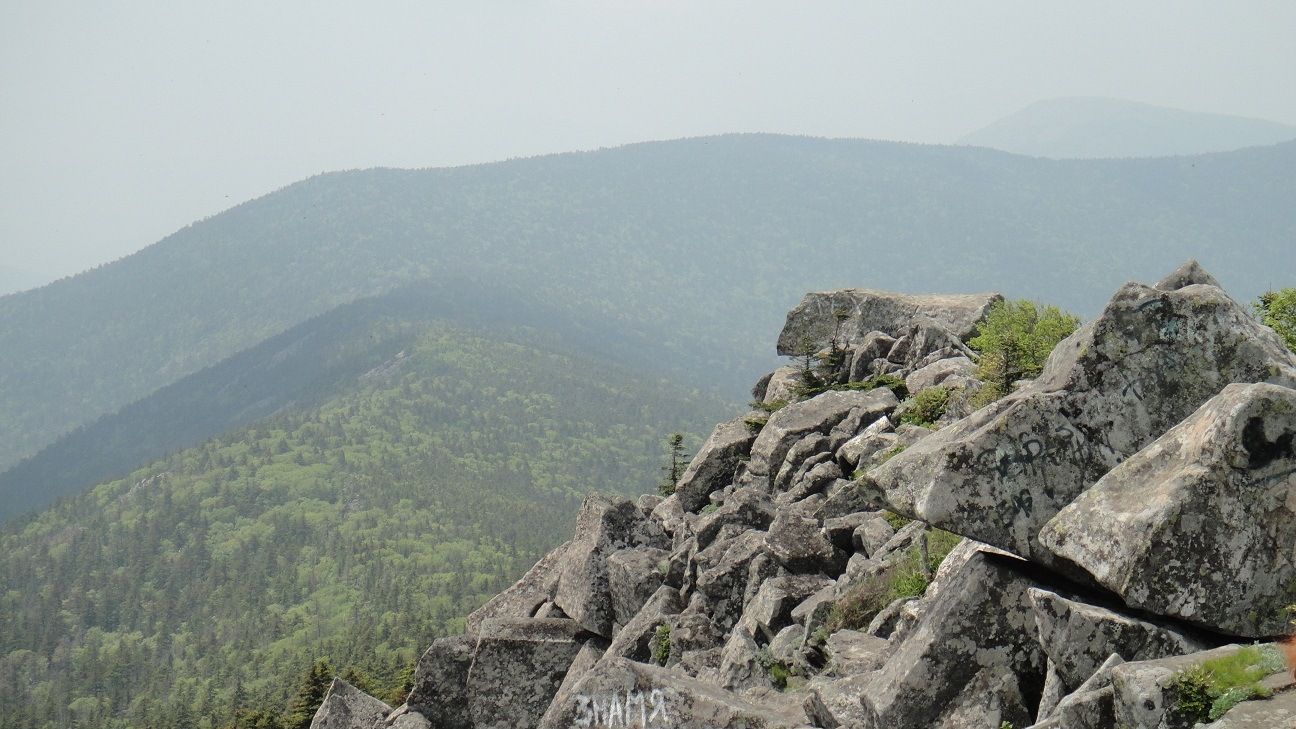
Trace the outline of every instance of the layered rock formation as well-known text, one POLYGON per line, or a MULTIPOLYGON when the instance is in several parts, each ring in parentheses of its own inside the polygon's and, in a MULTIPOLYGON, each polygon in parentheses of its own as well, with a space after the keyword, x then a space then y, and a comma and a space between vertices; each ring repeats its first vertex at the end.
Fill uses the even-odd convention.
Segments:
MULTIPOLYGON (((799 400, 787 370, 764 379, 754 393, 758 402, 793 401, 769 415, 758 412, 717 426, 669 498, 590 496, 581 509, 574 537, 469 618, 465 635, 437 640, 422 657, 408 702, 387 714, 388 727, 633 727, 1068 728, 1192 726, 1172 686, 1176 673, 1238 641, 1277 638, 1288 629, 1286 608, 1296 597, 1296 357, 1191 261, 1154 287, 1126 284, 1098 318, 1057 347, 1038 380, 973 414, 949 410, 935 430, 896 423, 910 403, 877 382, 970 391, 979 387, 966 341, 998 296, 911 297, 853 290, 810 295, 789 315, 779 351, 828 348, 837 369, 824 379, 836 388, 799 400)), ((1290 711, 1284 683, 1273 700, 1244 702, 1224 715, 1225 726, 1254 726, 1290 711)), ((320 728, 374 710, 355 690, 340 685, 320 728)))

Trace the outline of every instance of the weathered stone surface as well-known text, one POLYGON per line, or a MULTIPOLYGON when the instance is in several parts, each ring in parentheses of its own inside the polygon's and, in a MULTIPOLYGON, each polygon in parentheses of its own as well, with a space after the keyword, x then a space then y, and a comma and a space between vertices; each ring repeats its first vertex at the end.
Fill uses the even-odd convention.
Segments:
POLYGON ((894 345, 896 339, 883 332, 874 331, 864 335, 863 339, 856 345, 849 347, 848 361, 846 365, 849 381, 856 382, 863 381, 874 375, 880 373, 874 371, 873 363, 879 360, 886 361, 885 357, 894 345))
POLYGON ((769 644, 769 650, 772 657, 785 664, 791 664, 793 660, 796 649, 802 645, 805 637, 805 630, 803 625, 793 623, 782 629, 769 644))
POLYGON ((468 633, 476 633, 484 621, 492 620, 532 617, 543 604, 552 600, 557 586, 562 562, 572 543, 568 542, 555 549, 536 563, 526 574, 513 585, 497 595, 467 617, 466 626, 468 633))
POLYGON ((314 716, 310 725, 311 729, 372 729, 382 726, 385 718, 392 710, 389 705, 361 691, 341 678, 334 678, 324 699, 314 716))
POLYGON ((710 608, 713 621, 722 629, 726 630, 736 623, 742 609, 750 575, 749 568, 756 559, 766 553, 765 532, 747 531, 734 538, 713 544, 694 556, 697 576, 696 587, 697 594, 705 599, 710 608))
POLYGON ((974 335, 976 326, 994 302, 1003 299, 1000 294, 914 296, 860 289, 847 289, 838 291, 809 293, 787 316, 786 323, 778 338, 777 352, 781 355, 791 355, 812 346, 815 351, 828 347, 835 334, 839 346, 850 347, 862 342, 866 335, 874 331, 896 334, 917 322, 931 321, 965 340, 974 335), (838 313, 845 313, 845 318, 839 319, 838 313))
POLYGON ((1034 618, 1027 591, 1033 585, 1013 570, 1014 559, 977 551, 950 573, 942 568, 935 581, 943 583, 916 626, 911 629, 865 691, 862 702, 869 720, 864 726, 876 729, 925 729, 963 703, 962 690, 986 669, 983 679, 1000 687, 999 669, 1008 669, 1025 706, 1037 705, 1043 686, 1046 657, 1036 642, 1034 618))
POLYGON ((1288 727, 1296 727, 1296 691, 1289 690, 1275 695, 1267 699, 1246 701, 1236 706, 1215 722, 1210 725, 1211 729, 1276 729, 1288 727))
POLYGON ((872 455, 882 450, 892 447, 894 443, 894 437, 888 438, 881 437, 890 434, 894 431, 894 426, 888 416, 882 416, 856 435, 848 440, 839 448, 835 455, 838 460, 849 468, 853 468, 861 464, 867 465, 872 455))
POLYGON ((1132 606, 1177 617, 1232 635, 1262 637, 1286 632, 1290 616, 1285 608, 1296 602, 1296 390, 1269 384, 1231 385, 1158 440, 1116 468, 1049 522, 1039 537, 1044 547, 1080 566, 1132 606))
POLYGON ((775 509, 767 493, 757 487, 749 486, 736 489, 727 496, 723 505, 716 510, 701 517, 697 522, 695 528, 699 548, 706 549, 729 527, 738 528, 726 530, 732 535, 747 530, 765 530, 773 520, 775 509))
POLYGON ((1200 266, 1196 260, 1190 259, 1183 264, 1156 284, 1154 288, 1163 291, 1175 291, 1188 286, 1197 284, 1206 285, 1222 288, 1217 280, 1200 266))
POLYGON ((806 469, 814 459, 806 462, 799 471, 799 475, 795 477, 790 490, 776 497, 775 504, 780 505, 802 502, 825 492, 844 477, 841 469, 832 459, 832 453, 822 453, 817 456, 823 460, 806 469))
POLYGON ((807 463, 812 467, 832 457, 831 442, 827 435, 812 434, 801 438, 789 449, 777 471, 771 480, 774 491, 779 492, 787 491, 792 485, 797 476, 803 473, 802 469, 807 463))
POLYGON ((1031 722, 1031 713, 1020 690, 1017 675, 1006 666, 988 666, 981 669, 966 686, 960 686, 958 695, 936 721, 930 725, 934 729, 1000 729, 1005 724, 1015 727, 1025 726, 1031 722))
POLYGON ((1040 720, 1032 729, 1110 729, 1116 725, 1114 709, 1114 690, 1111 684, 1111 670, 1124 662, 1119 655, 1113 654, 1082 684, 1072 693, 1064 697, 1054 706, 1049 706, 1047 712, 1043 704, 1039 711, 1040 720))
POLYGON ((813 716, 815 725, 829 729, 864 727, 867 720, 859 698, 865 687, 872 677, 868 675, 855 675, 846 677, 836 677, 818 676, 807 682, 806 691, 817 699, 812 706, 816 709, 813 716))
POLYGON ((623 497, 591 493, 585 500, 578 515, 574 537, 558 564, 558 582, 552 599, 564 612, 592 632, 610 639, 615 621, 615 615, 609 582, 607 558, 617 551, 632 547, 651 547, 665 549, 671 546, 661 526, 655 521, 645 516, 635 503, 623 497))
POLYGON ((616 551, 607 558, 609 589, 612 601, 615 625, 624 625, 630 621, 663 583, 668 570, 669 551, 652 547, 639 547, 616 551))
POLYGON ((1040 643, 1065 687, 1064 694, 1077 690, 1113 653, 1126 661, 1149 660, 1195 652, 1212 647, 1200 640, 1167 626, 1160 626, 1101 607, 1067 599, 1053 592, 1032 588, 1029 593, 1038 626, 1040 643))
POLYGON ((663 668, 629 661, 618 657, 608 657, 599 663, 569 693, 555 699, 554 708, 539 725, 540 729, 568 729, 572 727, 670 727, 674 729, 769 729, 798 727, 804 723, 738 697, 733 693, 686 677, 663 668))
POLYGON ((671 656, 668 665, 672 665, 686 654, 712 650, 717 650, 715 666, 719 666, 718 650, 723 643, 723 636, 716 628, 709 616, 696 612, 686 612, 673 618, 671 622, 670 638, 671 656))
POLYGON ((793 504, 779 511, 772 522, 766 544, 771 554, 784 568, 796 573, 821 572, 836 577, 844 567, 848 555, 832 545, 822 532, 819 521, 806 509, 793 504))
POLYGON ((772 683, 759 655, 760 646, 756 641, 755 634, 759 629, 751 618, 745 614, 730 633, 721 652, 721 662, 714 681, 717 685, 732 691, 739 691, 759 687, 771 687, 772 683))
POLYGON ((795 393, 795 389, 800 383, 800 368, 788 365, 777 368, 771 375, 761 402, 768 404, 783 402, 792 402, 798 399, 795 393))
POLYGON ((1060 344, 1049 358, 1042 375, 1023 389, 922 440, 862 477, 863 489, 901 513, 917 516, 935 525, 1048 564, 1056 558, 1037 544, 1036 537, 1045 523, 1115 465, 1143 448, 1232 382, 1263 382, 1296 385, 1296 356, 1284 348, 1272 331, 1258 325, 1248 311, 1215 287, 1196 285, 1169 292, 1129 283, 1117 292, 1100 317, 1060 344))
POLYGON ((652 639, 660 625, 666 624, 685 607, 677 589, 663 586, 659 588, 643 606, 641 610, 619 631, 608 649, 608 653, 643 662, 650 660, 652 639))
POLYGON ((868 558, 875 554, 895 536, 895 530, 884 517, 877 513, 869 513, 867 519, 863 520, 852 534, 851 541, 855 552, 864 554, 868 558))
POLYGON ((951 378, 970 377, 975 373, 976 367, 967 356, 958 356, 950 358, 942 359, 915 371, 905 379, 906 387, 911 393, 918 393, 925 389, 942 385, 951 378))
POLYGON ((406 707, 400 707, 387 717, 383 724, 374 726, 378 729, 379 725, 385 729, 435 729, 430 721, 421 714, 410 710, 406 707))
POLYGON ((414 684, 406 701, 408 707, 444 729, 470 729, 472 725, 468 712, 468 676, 476 649, 476 635, 462 635, 438 639, 421 656, 415 671, 414 684))
POLYGON ((749 454, 756 437, 745 421, 747 416, 742 416, 716 426, 710 437, 699 449, 681 476, 675 494, 684 510, 696 512, 707 504, 710 493, 732 483, 735 469, 739 461, 749 454))
POLYGON ((1116 666, 1110 671, 1114 693, 1114 709, 1117 725, 1155 729, 1177 729, 1194 725, 1176 710, 1169 688, 1175 674, 1202 661, 1229 655, 1241 649, 1240 645, 1228 645, 1208 651, 1154 660, 1125 663, 1116 666))
POLYGON ((762 582, 755 596, 744 608, 744 619, 749 619, 764 635, 762 642, 767 642, 786 626, 792 623, 791 613, 794 608, 809 596, 830 585, 832 581, 820 575, 785 575, 770 578, 762 582))
POLYGON ((912 324, 903 332, 888 354, 887 359, 902 366, 902 371, 912 373, 936 361, 954 357, 971 355, 972 353, 957 334, 929 321, 920 321, 912 324))
POLYGON ((847 676, 868 673, 880 667, 889 653, 889 644, 887 640, 862 632, 844 629, 834 632, 828 639, 825 646, 829 669, 828 673, 838 676, 847 676))
POLYGON ((507 729, 538 724, 563 681, 568 669, 586 641, 592 638, 579 623, 571 620, 506 620, 484 624, 467 682, 468 710, 474 729, 507 729))
POLYGON ((862 413, 870 413, 874 419, 894 409, 899 403, 889 389, 881 388, 867 392, 851 391, 827 391, 807 400, 789 405, 773 413, 752 446, 747 475, 756 481, 768 484, 777 473, 789 451, 804 438, 812 434, 826 435, 842 421, 851 416, 862 417, 862 413))

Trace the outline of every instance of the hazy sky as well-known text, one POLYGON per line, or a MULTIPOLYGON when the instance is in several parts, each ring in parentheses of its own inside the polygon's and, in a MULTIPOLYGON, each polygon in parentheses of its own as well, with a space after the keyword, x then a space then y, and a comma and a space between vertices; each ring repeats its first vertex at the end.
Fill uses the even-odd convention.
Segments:
POLYGON ((1074 95, 1109 96, 1198 111, 1229 113, 1296 125, 1296 2, 863 2, 712 1, 578 2, 504 1, 175 3, 4 0, 0 15, 0 264, 62 276, 128 254, 192 222, 321 171, 380 166, 417 167, 455 165, 655 139, 749 131, 947 143, 1040 99, 1074 95))

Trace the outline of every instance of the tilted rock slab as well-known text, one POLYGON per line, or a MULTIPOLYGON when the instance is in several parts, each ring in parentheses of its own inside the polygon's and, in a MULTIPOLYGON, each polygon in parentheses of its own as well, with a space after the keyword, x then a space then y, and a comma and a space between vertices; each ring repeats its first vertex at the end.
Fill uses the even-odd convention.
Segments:
POLYGON ((493 621, 484 625, 467 679, 468 710, 474 729, 510 729, 537 725, 563 682, 568 669, 590 636, 576 621, 559 619, 493 621))
POLYGON ((689 678, 674 671, 617 657, 608 657, 596 664, 571 690, 556 697, 538 729, 568 729, 572 727, 587 727, 591 729, 631 728, 708 729, 778 729, 805 726, 806 717, 791 717, 745 700, 730 692, 689 678))
POLYGON ((838 291, 809 293, 788 313, 785 325, 778 338, 777 351, 779 355, 793 355, 806 350, 817 351, 829 346, 836 331, 838 347, 847 347, 860 343, 871 332, 878 331, 894 335, 915 323, 930 321, 965 340, 974 335, 977 323, 982 320, 992 304, 1004 298, 998 293, 969 295, 932 295, 918 296, 861 289, 847 289, 838 291))
POLYGON ((1163 615, 1174 616, 1228 634, 1255 638, 1283 634, 1289 630, 1286 606, 1296 603, 1296 416, 1296 390, 1269 384, 1232 385, 1158 440, 1116 468, 1049 522, 1039 537, 1045 547, 1089 572, 1099 583, 1120 595, 1130 605, 1163 615))
POLYGON ((1217 287, 1197 284, 1170 292, 1132 283, 1122 286, 1099 317, 1059 344, 1048 360, 1042 375, 1023 389, 922 440, 865 476, 859 483, 865 500, 886 503, 894 511, 923 519, 936 526, 1051 565, 1056 559, 1035 540, 1044 524, 1112 468, 1153 441, 1232 382, 1272 382, 1296 387, 1296 358, 1269 329, 1256 324, 1249 312, 1217 287))
POLYGON ((937 588, 919 623, 907 635, 867 687, 862 699, 869 729, 927 729, 974 698, 964 691, 975 678, 996 686, 998 700, 1007 701, 1012 694, 1019 696, 1020 706, 999 705, 1005 716, 1019 714, 1021 708, 1037 705, 1043 687, 1046 657, 1036 641, 1036 626, 1028 591, 1034 584, 1012 568, 1017 559, 978 551, 971 554, 961 565, 942 568, 932 586, 937 588))
POLYGON ((735 470, 740 460, 749 454, 756 435, 746 423, 747 416, 742 416, 716 426, 711 435, 698 451, 681 476, 675 491, 678 501, 685 510, 695 512, 706 506, 711 493, 732 483, 735 470))
POLYGON ((363 692, 341 678, 334 678, 322 703, 315 714, 310 725, 311 729, 372 729, 383 724, 384 719, 393 710, 389 705, 363 692))

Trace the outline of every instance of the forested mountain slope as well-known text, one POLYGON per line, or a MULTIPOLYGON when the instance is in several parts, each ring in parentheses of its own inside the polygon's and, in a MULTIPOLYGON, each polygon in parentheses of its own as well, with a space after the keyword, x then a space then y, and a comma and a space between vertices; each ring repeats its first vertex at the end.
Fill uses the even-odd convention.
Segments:
POLYGON ((1191 254, 1242 297, 1270 286, 1270 271, 1296 271, 1296 175, 1296 143, 1197 157, 1116 161, 1055 161, 1017 157, 989 150, 863 141, 743 135, 664 142, 451 169, 353 171, 314 177, 190 226, 136 255, 31 292, 0 298, 0 468, 12 464, 72 429, 337 305, 417 280, 487 282, 535 296, 559 309, 600 314, 655 345, 628 355, 741 392, 770 362, 768 346, 786 311, 805 291, 856 285, 894 290, 997 291, 1049 300, 1080 312, 1127 277, 1151 277, 1191 254))
POLYGON ((0 643, 0 727, 198 726, 229 719, 236 707, 282 709, 300 673, 317 657, 385 676, 408 664, 430 638, 455 629, 464 615, 507 584, 568 531, 579 498, 590 488, 636 495, 660 481, 666 432, 702 433, 727 410, 722 404, 619 364, 563 348, 562 336, 531 328, 472 329, 437 318, 395 319, 391 300, 351 309, 378 308, 384 315, 370 320, 389 356, 336 396, 265 419, 167 457, 0 529, 0 643))
POLYGON ((337 396, 399 364, 429 326, 452 325, 470 330, 475 337, 579 353, 637 371, 633 363, 617 356, 652 347, 600 318, 563 310, 482 284, 416 282, 390 293, 346 304, 298 325, 220 363, 189 376, 64 437, 0 475, 0 522, 92 485, 122 477, 143 462, 198 443, 290 407, 302 409, 337 396))

